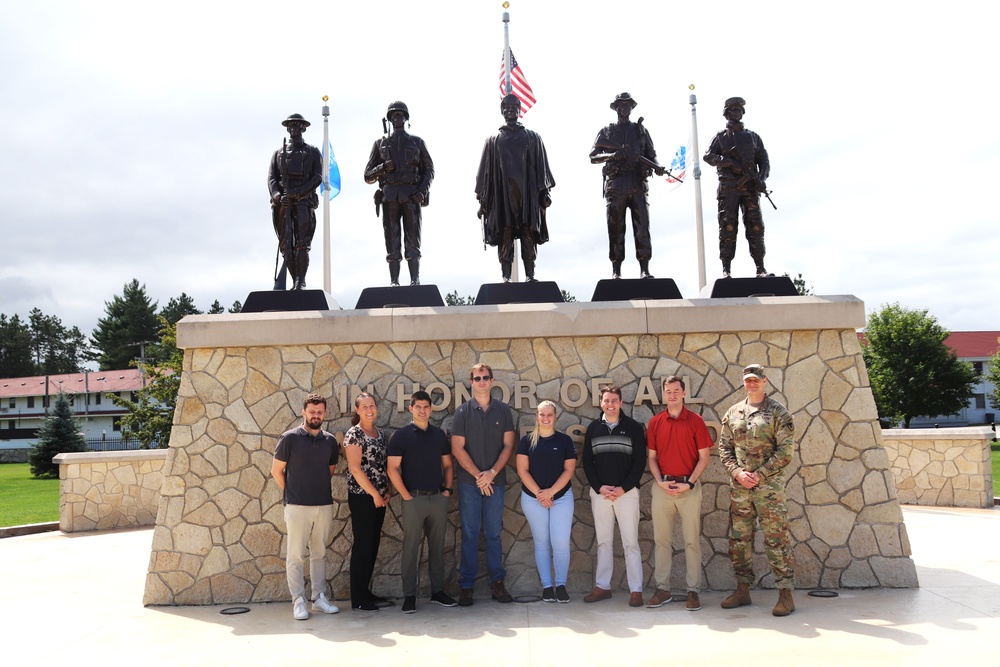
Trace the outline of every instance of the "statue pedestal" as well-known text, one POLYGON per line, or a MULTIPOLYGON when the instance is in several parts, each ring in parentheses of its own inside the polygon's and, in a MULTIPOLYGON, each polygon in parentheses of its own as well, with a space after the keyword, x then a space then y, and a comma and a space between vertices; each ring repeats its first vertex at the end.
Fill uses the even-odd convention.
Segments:
POLYGON ((714 298, 770 297, 799 296, 794 284, 788 276, 771 277, 729 278, 719 278, 704 288, 699 296, 714 298))
POLYGON ((340 310, 339 305, 331 295, 321 290, 272 290, 250 292, 242 307, 241 313, 281 312, 285 311, 340 310))
POLYGON ((500 283, 482 284, 475 300, 475 305, 493 305, 543 303, 563 303, 564 301, 561 291, 555 281, 535 281, 537 282, 500 283))
POLYGON ((355 307, 357 309, 369 309, 403 307, 435 307, 444 306, 445 304, 436 285, 424 285, 410 286, 399 286, 371 287, 363 290, 355 307))
POLYGON ((673 279, 664 279, 649 278, 645 279, 605 279, 598 282, 590 302, 626 301, 636 299, 679 299, 683 298, 673 279))

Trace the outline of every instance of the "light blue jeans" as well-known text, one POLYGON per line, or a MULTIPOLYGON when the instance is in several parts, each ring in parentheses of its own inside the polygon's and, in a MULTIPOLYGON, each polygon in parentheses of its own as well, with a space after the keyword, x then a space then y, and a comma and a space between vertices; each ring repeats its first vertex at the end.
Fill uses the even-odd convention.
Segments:
POLYGON ((551 508, 545 508, 533 497, 522 491, 521 500, 522 511, 529 524, 533 536, 536 565, 543 589, 566 584, 570 560, 570 541, 574 508, 573 492, 570 488, 563 496, 555 500, 551 508), (553 567, 555 574, 555 584, 553 584, 553 567))

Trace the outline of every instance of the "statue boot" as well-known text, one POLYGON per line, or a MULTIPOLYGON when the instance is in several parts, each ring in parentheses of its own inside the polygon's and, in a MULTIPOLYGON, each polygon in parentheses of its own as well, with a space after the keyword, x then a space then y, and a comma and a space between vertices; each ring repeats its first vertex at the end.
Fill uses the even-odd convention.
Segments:
POLYGON ((613 270, 613 279, 621 279, 621 272, 622 262, 618 261, 612 262, 613 270))
POLYGON ((507 283, 511 282, 512 264, 511 262, 501 262, 501 266, 503 282, 507 283))
POLYGON ((523 262, 525 270, 525 282, 538 282, 534 275, 534 261, 525 259, 523 262))
POLYGON ((756 277, 759 278, 768 277, 772 275, 768 273, 764 266, 762 262, 756 264, 756 272, 757 270, 756 277))
POLYGON ((409 259, 407 261, 409 272, 411 279, 410 286, 416 286, 420 285, 419 274, 419 259, 409 259))
POLYGON ((639 260, 640 268, 640 277, 644 279, 650 279, 654 278, 649 271, 649 260, 647 259, 645 260, 639 260))
POLYGON ((305 277, 309 264, 308 250, 295 250, 295 272, 293 273, 294 279, 293 289, 298 290, 305 289, 306 285, 305 277))
POLYGON ((731 262, 727 261, 723 261, 723 278, 731 278, 731 262))
POLYGON ((390 286, 399 286, 400 261, 394 261, 390 260, 389 262, 390 280, 390 286))

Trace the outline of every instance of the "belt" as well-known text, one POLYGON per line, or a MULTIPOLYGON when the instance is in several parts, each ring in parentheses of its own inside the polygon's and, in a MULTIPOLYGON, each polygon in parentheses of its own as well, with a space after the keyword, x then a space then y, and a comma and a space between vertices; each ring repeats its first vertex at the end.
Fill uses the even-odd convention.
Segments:
POLYGON ((665 475, 662 477, 662 481, 669 482, 691 484, 688 476, 675 476, 665 475))
POLYGON ((412 490, 410 495, 417 496, 431 496, 436 495, 441 492, 438 490, 412 490))

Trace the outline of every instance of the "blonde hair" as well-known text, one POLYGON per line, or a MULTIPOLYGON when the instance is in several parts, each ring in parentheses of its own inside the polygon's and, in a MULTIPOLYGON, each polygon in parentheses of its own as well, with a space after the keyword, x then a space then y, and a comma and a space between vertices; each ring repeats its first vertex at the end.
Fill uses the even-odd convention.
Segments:
MULTIPOLYGON (((531 433, 529 437, 530 446, 528 450, 533 451, 537 445, 539 440, 538 424, 536 419, 536 427, 531 433)), ((538 404, 536 410, 536 416, 544 408, 551 407, 556 416, 558 415, 557 407, 551 400, 544 400, 538 404)))

